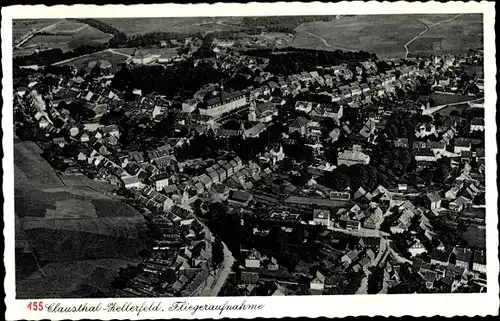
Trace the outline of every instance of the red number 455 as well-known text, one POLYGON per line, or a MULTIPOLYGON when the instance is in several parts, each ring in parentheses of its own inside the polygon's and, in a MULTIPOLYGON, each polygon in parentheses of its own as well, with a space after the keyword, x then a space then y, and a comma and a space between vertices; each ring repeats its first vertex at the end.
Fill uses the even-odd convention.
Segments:
POLYGON ((27 305, 27 309, 31 311, 43 311, 44 306, 42 301, 37 301, 39 302, 31 302, 27 305))

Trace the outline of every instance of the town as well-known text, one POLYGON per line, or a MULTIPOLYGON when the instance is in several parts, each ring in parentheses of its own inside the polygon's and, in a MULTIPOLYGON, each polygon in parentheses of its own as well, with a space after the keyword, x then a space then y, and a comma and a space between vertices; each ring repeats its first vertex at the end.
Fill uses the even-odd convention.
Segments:
POLYGON ((36 142, 49 164, 62 176, 83 176, 115 186, 112 194, 141 213, 147 222, 147 247, 140 252, 142 263, 118 270, 112 284, 115 297, 244 296, 486 292, 485 195, 485 144, 483 50, 475 48, 455 54, 414 55, 404 59, 380 59, 368 52, 328 51, 289 48, 238 46, 236 41, 225 38, 187 36, 183 39, 148 39, 151 43, 136 48, 124 62, 115 63, 104 58, 89 61, 83 66, 73 66, 71 54, 65 56, 64 63, 46 62, 51 52, 41 49, 30 56, 14 58, 14 121, 16 137, 36 142), (164 55, 155 53, 156 48, 177 47, 175 54, 164 55))

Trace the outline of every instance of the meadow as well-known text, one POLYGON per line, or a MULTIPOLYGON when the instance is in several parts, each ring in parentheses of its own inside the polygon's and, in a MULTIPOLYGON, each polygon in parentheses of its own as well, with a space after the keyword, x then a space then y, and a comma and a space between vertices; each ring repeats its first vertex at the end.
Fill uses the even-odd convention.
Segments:
POLYGON ((112 65, 116 65, 123 62, 127 61, 128 57, 124 55, 114 53, 110 51, 100 51, 102 52, 97 52, 93 54, 82 56, 60 63, 55 63, 58 65, 71 65, 75 66, 79 70, 87 66, 89 62, 96 60, 105 60, 109 61, 112 65))
POLYGON ((11 23, 13 23, 12 27, 13 33, 13 40, 21 36, 27 32, 32 29, 38 30, 42 28, 51 25, 61 20, 59 19, 16 19, 11 23))
POLYGON ((143 216, 118 198, 104 194, 109 191, 110 187, 104 188, 83 176, 60 180, 57 174, 41 156, 39 147, 31 142, 22 142, 17 139, 14 144, 15 156, 15 199, 14 203, 16 230, 16 290, 18 298, 77 297, 88 291, 99 293, 106 291, 109 284, 119 267, 138 260, 138 253, 144 246, 145 222, 143 216), (36 256, 45 276, 43 279, 32 255, 36 256))
POLYGON ((98 19, 118 29, 127 35, 130 36, 154 32, 166 32, 191 34, 198 33, 203 33, 210 31, 236 30, 240 27, 236 26, 242 19, 238 17, 219 17, 215 18, 209 17, 164 17, 160 18, 110 18, 98 19))
POLYGON ((342 17, 342 19, 325 22, 313 22, 303 24, 296 28, 296 37, 292 43, 293 47, 332 50, 340 49, 347 50, 361 50, 376 53, 379 57, 388 58, 404 57, 406 53, 404 46, 409 41, 430 26, 429 30, 409 45, 410 51, 429 53, 434 52, 436 41, 442 47, 440 52, 453 52, 482 46, 482 26, 481 15, 462 15, 455 19, 438 25, 432 26, 435 23, 455 17, 452 15, 374 15, 342 17))
POLYGON ((111 37, 111 36, 97 29, 82 23, 71 21, 62 21, 53 27, 45 31, 45 33, 35 35, 19 48, 25 52, 31 53, 40 46, 44 48, 53 49, 57 48, 64 51, 68 51, 83 45, 90 45, 102 43, 108 41, 111 37))
POLYGON ((470 101, 476 99, 472 96, 463 95, 455 94, 451 94, 439 93, 433 92, 429 97, 432 102, 432 106, 438 106, 446 104, 450 104, 454 103, 465 102, 470 101))

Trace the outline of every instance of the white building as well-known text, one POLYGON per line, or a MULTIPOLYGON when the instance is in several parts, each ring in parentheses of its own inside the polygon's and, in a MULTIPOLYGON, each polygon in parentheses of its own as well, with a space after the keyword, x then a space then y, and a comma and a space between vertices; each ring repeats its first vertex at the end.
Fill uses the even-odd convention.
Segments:
POLYGON ((217 118, 224 114, 247 105, 247 100, 246 96, 242 93, 238 91, 233 93, 224 93, 223 88, 221 88, 221 92, 219 96, 208 100, 206 103, 206 107, 199 108, 200 114, 203 115, 207 115, 212 117, 217 118))
POLYGON ((316 224, 326 226, 330 226, 330 214, 329 210, 317 209, 316 208, 313 212, 313 220, 316 224))
POLYGON ((363 164, 367 165, 369 163, 370 159, 369 155, 365 154, 361 151, 361 147, 358 145, 353 145, 352 150, 347 150, 343 152, 339 153, 338 160, 338 166, 343 165, 351 166, 352 165, 359 164, 363 164))

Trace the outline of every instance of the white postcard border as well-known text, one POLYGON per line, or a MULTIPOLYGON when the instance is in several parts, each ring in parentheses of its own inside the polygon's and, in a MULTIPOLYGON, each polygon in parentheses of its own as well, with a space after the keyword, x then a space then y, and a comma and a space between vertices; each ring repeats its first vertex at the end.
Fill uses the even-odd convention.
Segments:
POLYGON ((317 2, 306 4, 298 2, 292 3, 209 4, 185 5, 164 4, 123 6, 119 5, 98 6, 94 5, 51 6, 15 6, 2 8, 2 52, 3 88, 2 95, 4 102, 2 125, 3 132, 4 170, 3 188, 4 198, 4 237, 5 245, 4 260, 6 275, 4 282, 6 311, 5 319, 70 319, 97 318, 101 319, 210 318, 235 317, 243 318, 266 317, 314 317, 377 316, 416 316, 497 315, 499 304, 498 268, 498 224, 496 173, 496 156, 497 152, 495 110, 496 103, 495 78, 496 69, 495 54, 495 34, 494 30, 495 14, 494 3, 485 2, 411 3, 405 2, 385 3, 371 2, 346 2, 331 4, 317 2), (135 304, 161 302, 164 312, 122 313, 91 313, 51 314, 46 310, 39 312, 25 310, 28 302, 41 300, 15 300, 14 245, 14 185, 12 80, 12 18, 108 17, 209 16, 307 15, 336 14, 389 14, 393 13, 484 13, 485 105, 486 141, 486 195, 487 213, 486 217, 487 261, 487 293, 469 294, 363 295, 284 297, 238 297, 234 298, 216 297, 130 299, 64 299, 42 300, 45 304, 56 303, 67 306, 83 304, 94 305, 101 303, 103 307, 113 302, 120 304, 131 302, 135 304), (219 305, 230 304, 263 305, 261 309, 251 310, 199 311, 170 311, 173 302, 185 301, 192 305, 219 305))

